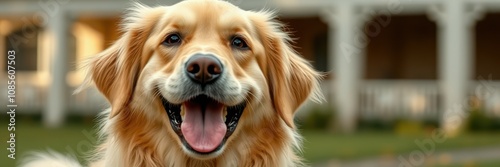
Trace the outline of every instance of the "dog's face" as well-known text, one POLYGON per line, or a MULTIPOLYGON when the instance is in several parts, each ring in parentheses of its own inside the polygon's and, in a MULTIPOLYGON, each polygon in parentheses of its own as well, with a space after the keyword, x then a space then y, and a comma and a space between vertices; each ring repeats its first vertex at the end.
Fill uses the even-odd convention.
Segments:
POLYGON ((167 11, 157 24, 158 31, 153 35, 161 38, 151 39, 153 44, 149 49, 153 50, 152 57, 145 65, 144 72, 152 76, 141 78, 140 82, 146 87, 156 89, 159 94, 173 130, 176 134, 185 152, 197 157, 208 157, 215 156, 221 153, 226 142, 235 131, 244 110, 249 102, 261 99, 265 84, 265 78, 257 63, 256 56, 263 53, 262 46, 254 46, 259 45, 256 33, 251 27, 249 18, 244 17, 245 12, 229 4, 210 2, 192 2, 181 3, 166 9, 167 11))
POLYGON ((242 10, 226 2, 220 1, 184 1, 173 6, 152 8, 139 6, 125 19, 123 36, 112 46, 91 62, 92 78, 98 88, 112 104, 111 118, 122 116, 130 123, 136 121, 152 124, 157 124, 159 128, 150 131, 158 131, 154 138, 160 141, 170 141, 170 145, 178 145, 186 155, 199 159, 208 159, 218 157, 232 142, 234 147, 245 140, 238 138, 239 134, 246 133, 243 127, 256 127, 264 121, 276 117, 290 128, 293 128, 293 113, 317 86, 318 74, 290 48, 287 41, 289 37, 280 30, 280 25, 274 22, 269 14, 242 10))

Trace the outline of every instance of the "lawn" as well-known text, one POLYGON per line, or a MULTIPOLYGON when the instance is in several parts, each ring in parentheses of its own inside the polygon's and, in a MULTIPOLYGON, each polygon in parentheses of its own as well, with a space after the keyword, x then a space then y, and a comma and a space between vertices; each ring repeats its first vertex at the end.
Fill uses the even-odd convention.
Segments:
MULTIPOLYGON (((76 155, 82 156, 84 152, 86 152, 91 149, 91 143, 96 142, 93 134, 93 126, 92 121, 87 121, 87 123, 83 123, 83 121, 78 121, 78 124, 72 123, 60 128, 55 129, 43 128, 38 121, 36 121, 29 119, 21 119, 16 122, 16 160, 13 160, 7 157, 7 149, 8 145, 4 142, 3 147, 0 152, 3 156, 0 157, 0 166, 5 167, 11 167, 15 166, 16 162, 24 156, 28 151, 41 151, 49 149, 49 148, 56 151, 66 153, 72 153, 76 155)), ((7 141, 8 139, 7 129, 6 128, 0 134, 2 141, 7 141)), ((2 119, 1 124, 7 126, 7 122, 2 119)))
MULTIPOLYGON (((320 131, 305 131, 301 133, 305 136, 303 155, 309 163, 321 162, 332 159, 343 160, 354 160, 365 157, 384 155, 395 155, 407 153, 420 148, 415 144, 415 140, 427 139, 430 137, 425 135, 407 136, 403 136, 388 132, 363 131, 348 135, 333 134, 320 131)), ((95 140, 93 136, 93 126, 92 121, 78 121, 57 129, 50 129, 41 127, 37 121, 29 120, 18 120, 16 128, 16 160, 19 160, 27 151, 52 149, 56 151, 75 154, 81 157, 83 153, 89 151, 95 140)), ((500 133, 478 133, 472 134, 468 133, 454 138, 448 139, 444 142, 436 145, 436 151, 448 149, 454 149, 484 146, 500 146, 500 133)), ((1 167, 7 167, 14 166, 16 162, 8 158, 5 147, 1 152, 5 156, 0 157, 1 167)), ((7 129, 1 131, 0 137, 4 140, 8 140, 7 129)), ((485 166, 489 166, 500 162, 484 162, 485 166)), ((473 162, 472 166, 478 165, 483 166, 483 162, 473 162)), ((3 119, 0 124, 8 125, 3 119)), ((4 147, 8 146, 4 141, 4 147)), ((466 164, 464 166, 471 166, 466 164)))
MULTIPOLYGON (((421 150, 415 141, 421 142, 425 140, 432 140, 431 135, 397 135, 391 132, 377 132, 371 131, 359 132, 349 135, 342 135, 329 133, 318 131, 306 131, 302 133, 305 138, 304 145, 304 157, 310 162, 320 162, 332 159, 343 160, 354 160, 366 157, 377 156, 396 156, 402 154, 407 154, 415 150, 421 150)), ((468 133, 452 138, 446 138, 444 142, 435 142, 435 152, 446 150, 461 149, 476 147, 500 146, 500 133, 482 132, 484 133, 468 133)), ((489 162, 492 163, 500 164, 496 162, 489 162)))
POLYGON ((496 167, 500 166, 500 160, 492 160, 494 161, 477 162, 472 161, 465 163, 460 164, 442 165, 443 166, 439 165, 435 166, 436 167, 496 167))

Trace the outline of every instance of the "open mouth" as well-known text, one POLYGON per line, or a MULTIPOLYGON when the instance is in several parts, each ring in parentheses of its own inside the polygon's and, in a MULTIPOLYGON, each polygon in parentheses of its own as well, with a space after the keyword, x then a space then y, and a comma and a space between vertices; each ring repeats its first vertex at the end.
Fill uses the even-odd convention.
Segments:
POLYGON ((228 137, 232 135, 235 130, 239 120, 246 105, 244 102, 235 106, 227 106, 205 95, 199 95, 180 104, 172 104, 162 97, 162 103, 169 118, 172 128, 179 137, 186 148, 199 154, 210 154, 222 148, 228 137), (181 111, 183 114, 181 117, 181 111))

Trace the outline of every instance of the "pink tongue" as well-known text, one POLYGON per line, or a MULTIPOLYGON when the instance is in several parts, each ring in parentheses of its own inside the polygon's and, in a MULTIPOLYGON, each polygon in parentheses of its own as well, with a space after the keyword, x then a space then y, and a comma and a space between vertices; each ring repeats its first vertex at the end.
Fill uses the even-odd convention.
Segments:
POLYGON ((194 103, 189 101, 183 104, 186 110, 185 114, 185 118, 181 125, 181 130, 186 140, 191 147, 195 150, 199 152, 205 153, 210 152, 216 149, 221 143, 225 135, 227 128, 224 122, 222 117, 223 109, 223 105, 218 103, 207 104, 204 117, 203 117, 200 104, 194 103))

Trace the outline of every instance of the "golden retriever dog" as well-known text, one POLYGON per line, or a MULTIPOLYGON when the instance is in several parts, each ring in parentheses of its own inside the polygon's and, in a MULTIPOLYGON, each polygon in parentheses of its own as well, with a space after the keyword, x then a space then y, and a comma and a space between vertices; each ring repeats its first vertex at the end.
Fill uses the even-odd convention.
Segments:
MULTIPOLYGON (((320 74, 313 69, 310 64, 292 49, 290 37, 270 12, 245 11, 227 2, 216 0, 186 0, 171 6, 149 7, 142 5, 136 5, 125 18, 122 25, 123 35, 111 46, 88 62, 90 79, 109 102, 111 106, 104 116, 100 135, 102 142, 87 164, 92 167, 250 167, 256 166, 275 167, 304 166, 299 155, 301 139, 294 124, 294 114, 300 105, 308 99, 322 101, 322 96, 319 87, 320 74)), ((58 160, 59 156, 41 155, 26 162, 25 166, 38 166, 59 166, 79 166, 76 162, 68 159, 58 160)))

